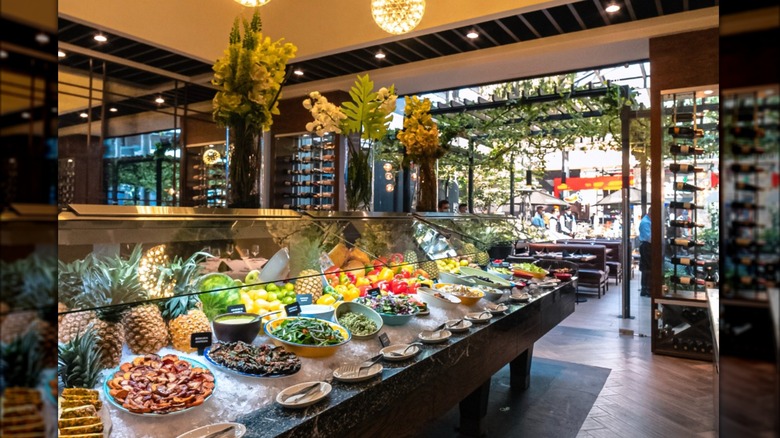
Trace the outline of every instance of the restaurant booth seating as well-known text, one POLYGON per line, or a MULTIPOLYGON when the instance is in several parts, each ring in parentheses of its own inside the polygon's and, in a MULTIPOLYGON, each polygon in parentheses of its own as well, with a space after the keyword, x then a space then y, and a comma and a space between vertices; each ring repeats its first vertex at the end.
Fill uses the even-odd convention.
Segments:
POLYGON ((598 244, 577 244, 571 243, 567 244, 555 243, 528 243, 528 250, 532 258, 538 252, 561 252, 585 254, 595 255, 595 259, 588 261, 576 261, 578 266, 579 288, 583 288, 594 289, 599 299, 606 292, 608 285, 609 272, 610 268, 607 264, 606 246, 598 244))
POLYGON ((592 239, 588 240, 584 239, 567 239, 569 240, 558 241, 558 243, 571 244, 585 244, 589 245, 592 243, 599 245, 603 245, 608 249, 607 253, 606 262, 609 267, 609 276, 615 279, 615 284, 617 284, 623 280, 623 272, 621 260, 621 255, 623 254, 622 241, 618 239, 592 239))

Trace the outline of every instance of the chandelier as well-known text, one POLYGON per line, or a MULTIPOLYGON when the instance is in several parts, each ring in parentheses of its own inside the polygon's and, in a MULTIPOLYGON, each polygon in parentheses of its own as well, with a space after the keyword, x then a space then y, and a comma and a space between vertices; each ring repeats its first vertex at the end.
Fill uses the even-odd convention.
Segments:
POLYGON ((425 9, 425 0, 372 0, 371 5, 374 20, 380 28, 389 33, 399 35, 410 31, 416 27, 422 19, 425 9))
POLYGON ((236 2, 242 4, 240 5, 251 7, 255 7, 262 6, 270 2, 272 0, 235 0, 236 2))

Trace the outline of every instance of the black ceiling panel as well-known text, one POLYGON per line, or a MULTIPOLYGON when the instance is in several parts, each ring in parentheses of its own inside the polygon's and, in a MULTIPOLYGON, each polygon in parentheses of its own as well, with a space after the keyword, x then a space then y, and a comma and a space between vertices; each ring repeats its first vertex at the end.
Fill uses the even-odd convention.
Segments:
POLYGON ((570 9, 566 5, 550 8, 547 10, 550 15, 566 33, 574 32, 582 30, 582 28, 570 9))
POLYGON ((638 20, 647 19, 657 17, 659 13, 656 7, 656 0, 626 0, 629 1, 636 15, 638 20))
POLYGON ((514 15, 514 16, 507 17, 500 19, 503 24, 522 41, 527 41, 537 39, 536 35, 526 26, 518 16, 514 15))
POLYGON ((664 14, 665 15, 683 12, 685 4, 690 0, 661 0, 662 5, 664 14))
POLYGON ((560 33, 553 24, 542 11, 534 11, 532 12, 524 13, 522 15, 542 37, 548 37, 561 34, 560 33))
MULTIPOLYGON (((598 28, 606 25, 603 17, 593 2, 588 0, 577 2, 573 4, 574 9, 576 10, 579 16, 586 25, 588 29, 598 28)), ((651 2, 654 0, 637 0, 641 2, 651 2)))
POLYGON ((419 40, 433 48, 444 56, 455 54, 460 52, 454 44, 437 37, 436 34, 430 34, 428 35, 424 35, 417 38, 419 40))

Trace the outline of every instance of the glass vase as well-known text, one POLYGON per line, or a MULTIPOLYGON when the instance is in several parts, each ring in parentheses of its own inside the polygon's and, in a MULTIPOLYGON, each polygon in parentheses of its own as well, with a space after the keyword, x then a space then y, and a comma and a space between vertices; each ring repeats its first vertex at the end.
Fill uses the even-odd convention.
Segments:
POLYGON ((372 206, 373 198, 373 163, 372 148, 370 145, 366 145, 355 147, 349 143, 348 150, 347 175, 346 178, 346 206, 348 211, 370 211, 372 206))
POLYGON ((417 180, 418 194, 417 198, 416 211, 421 212, 436 212, 438 204, 438 181, 436 173, 436 160, 423 160, 419 164, 417 180))
POLYGON ((259 188, 260 170, 260 155, 259 144, 261 133, 242 126, 235 126, 229 128, 229 140, 230 144, 228 170, 228 208, 260 208, 259 188))

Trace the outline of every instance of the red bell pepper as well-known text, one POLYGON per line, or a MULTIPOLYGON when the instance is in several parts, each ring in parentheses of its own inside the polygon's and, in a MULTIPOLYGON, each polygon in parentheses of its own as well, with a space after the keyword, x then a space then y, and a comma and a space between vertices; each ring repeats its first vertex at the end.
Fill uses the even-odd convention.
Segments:
POLYGON ((401 279, 393 279, 391 286, 392 290, 391 288, 392 293, 397 294, 404 294, 408 293, 408 289, 409 285, 404 281, 401 279))

